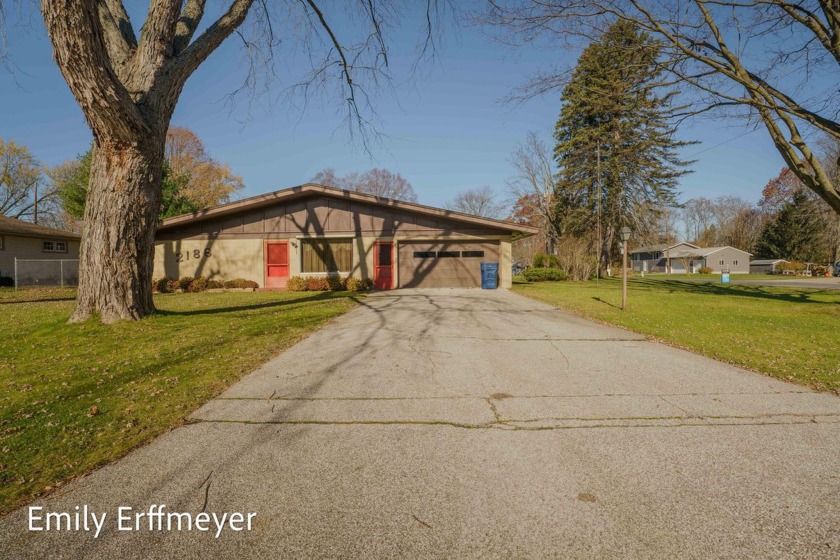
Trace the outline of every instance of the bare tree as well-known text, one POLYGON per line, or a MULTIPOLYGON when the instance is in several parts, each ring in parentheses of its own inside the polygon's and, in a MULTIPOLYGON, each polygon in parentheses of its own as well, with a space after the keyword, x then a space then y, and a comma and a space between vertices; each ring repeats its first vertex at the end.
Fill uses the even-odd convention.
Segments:
POLYGON ((487 186, 469 189, 457 194, 454 199, 446 204, 447 209, 467 214, 498 219, 504 215, 506 209, 505 205, 497 200, 496 195, 492 188, 487 186))
POLYGON ((399 174, 380 168, 374 168, 360 174, 354 172, 341 177, 336 176, 334 168, 328 168, 319 172, 312 178, 312 182, 351 191, 369 194, 381 197, 413 202, 417 202, 418 198, 410 182, 399 174))
POLYGON ((154 311, 151 288, 155 228, 161 197, 161 179, 167 128, 184 85, 196 69, 231 35, 241 38, 251 63, 245 85, 250 85, 260 72, 271 73, 281 38, 289 47, 300 45, 313 65, 311 74, 298 85, 301 92, 330 91, 343 102, 352 125, 364 135, 370 124, 371 99, 362 85, 388 79, 388 54, 383 30, 400 16, 396 1, 371 0, 325 9, 319 0, 282 3, 257 0, 224 0, 219 18, 202 27, 206 0, 151 0, 139 37, 121 0, 41 0, 41 10, 59 68, 94 134, 94 151, 80 260, 80 282, 75 310, 70 320, 75 323, 97 313, 103 322, 140 318, 154 311), (330 23, 339 18, 350 23, 342 28, 343 35, 330 23))
POLYGON ((5 141, 0 137, 0 215, 30 221, 48 221, 55 211, 55 194, 44 173, 41 165, 26 147, 11 141, 5 141))
MULTIPOLYGON (((840 192, 813 148, 809 132, 821 132, 833 138, 840 138, 838 112, 840 91, 835 87, 840 61, 840 4, 835 0, 693 0, 685 2, 658 2, 639 0, 492 0, 487 21, 502 28, 506 40, 519 44, 543 42, 564 46, 573 37, 596 38, 611 23, 617 20, 628 20, 663 43, 664 53, 661 63, 674 79, 662 80, 662 86, 670 86, 677 82, 689 85, 695 95, 690 99, 693 108, 682 116, 695 115, 713 109, 736 109, 766 129, 783 159, 804 184, 840 214, 840 192), (823 90, 811 85, 816 76, 832 76, 823 90), (764 52, 768 45, 773 45, 771 52, 764 52)), ((527 97, 555 90, 566 82, 564 72, 545 71, 521 90, 520 97, 527 97)))
POLYGON ((537 218, 538 225, 542 228, 546 243, 545 251, 549 254, 553 254, 557 241, 563 233, 561 219, 557 207, 552 153, 548 147, 535 132, 529 132, 525 141, 516 148, 510 160, 517 173, 506 183, 513 198, 531 205, 529 213, 537 218))

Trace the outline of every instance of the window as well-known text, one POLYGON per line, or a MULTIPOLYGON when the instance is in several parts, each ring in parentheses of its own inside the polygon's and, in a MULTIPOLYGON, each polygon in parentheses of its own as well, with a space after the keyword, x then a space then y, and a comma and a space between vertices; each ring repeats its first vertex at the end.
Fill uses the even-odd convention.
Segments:
POLYGON ((438 258, 457 258, 461 255, 459 251, 439 251, 438 254, 438 258))
POLYGON ((303 254, 302 273, 350 272, 352 268, 352 242, 348 240, 339 240, 320 239, 303 241, 303 254))
POLYGON ((720 264, 721 266, 725 265, 725 261, 724 260, 720 260, 719 262, 719 266, 720 264))
POLYGON ((484 251, 463 251, 461 255, 461 256, 465 258, 476 257, 484 257, 485 255, 484 251))
POLYGON ((67 252, 67 245, 65 241, 61 241, 45 240, 42 246, 44 252, 50 252, 63 253, 67 252))
POLYGON ((733 265, 738 265, 738 260, 733 260, 733 265))
POLYGON ((5 248, 5 240, 4 236, 0 235, 0 250, 4 250, 5 248))
POLYGON ((436 256, 436 252, 434 251, 415 251, 413 254, 414 258, 423 258, 421 259, 430 258, 435 258, 436 256))

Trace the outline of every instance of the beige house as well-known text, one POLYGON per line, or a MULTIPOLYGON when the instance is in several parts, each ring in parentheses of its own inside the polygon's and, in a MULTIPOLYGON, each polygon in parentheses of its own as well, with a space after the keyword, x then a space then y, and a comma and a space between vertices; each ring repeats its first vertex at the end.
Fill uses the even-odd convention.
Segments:
POLYGON ((242 278, 255 281, 261 287, 283 289, 290 276, 318 276, 337 275, 372 279, 377 289, 413 287, 481 287, 481 263, 499 263, 499 286, 511 287, 511 240, 537 233, 537 228, 313 184, 305 184, 197 212, 164 220, 158 227, 156 238, 154 276, 175 279, 186 276, 223 280, 242 278))
POLYGON ((51 228, 38 224, 31 223, 8 217, 0 216, 0 277, 15 278, 15 258, 30 261, 58 261, 68 259, 78 259, 80 242, 80 235, 70 232, 51 228))

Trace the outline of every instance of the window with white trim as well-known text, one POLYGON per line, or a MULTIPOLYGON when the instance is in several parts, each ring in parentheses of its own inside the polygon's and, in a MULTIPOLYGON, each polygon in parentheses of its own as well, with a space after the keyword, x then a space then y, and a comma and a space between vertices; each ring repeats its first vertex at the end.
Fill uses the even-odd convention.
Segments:
POLYGON ((738 265, 738 260, 733 260, 733 265, 738 265))
POLYGON ((725 265, 725 261, 724 260, 720 260, 719 263, 720 267, 721 266, 725 265))
POLYGON ((66 253, 67 251, 67 243, 64 241, 44 240, 42 246, 43 248, 43 252, 66 253))

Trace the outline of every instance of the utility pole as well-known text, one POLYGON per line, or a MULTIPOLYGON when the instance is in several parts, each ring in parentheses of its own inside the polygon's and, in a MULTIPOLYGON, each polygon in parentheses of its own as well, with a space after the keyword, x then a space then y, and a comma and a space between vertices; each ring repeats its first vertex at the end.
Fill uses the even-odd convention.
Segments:
POLYGON ((670 250, 669 231, 669 226, 668 211, 667 207, 664 207, 665 229, 666 258, 666 274, 671 274, 670 250))
POLYGON ((600 146, 600 140, 597 140, 596 145, 597 169, 597 194, 596 209, 597 249, 596 280, 596 284, 600 278, 600 268, 602 253, 601 221, 600 217, 601 213, 601 169, 600 146))

